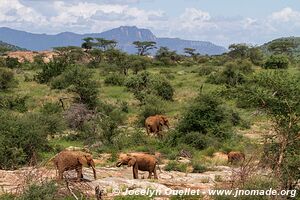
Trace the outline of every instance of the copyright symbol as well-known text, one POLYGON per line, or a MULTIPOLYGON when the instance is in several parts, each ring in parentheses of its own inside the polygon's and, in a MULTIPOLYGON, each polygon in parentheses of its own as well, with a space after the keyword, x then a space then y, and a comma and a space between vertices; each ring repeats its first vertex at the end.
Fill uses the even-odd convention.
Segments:
POLYGON ((119 195, 120 194, 120 190, 116 188, 117 189, 113 189, 112 193, 115 195, 119 195))

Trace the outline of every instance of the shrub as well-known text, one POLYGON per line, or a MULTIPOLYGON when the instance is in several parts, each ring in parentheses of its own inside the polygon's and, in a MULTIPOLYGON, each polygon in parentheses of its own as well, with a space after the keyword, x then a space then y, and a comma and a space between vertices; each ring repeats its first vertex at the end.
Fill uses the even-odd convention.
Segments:
POLYGON ((247 61, 243 61, 245 62, 236 63, 232 62, 228 63, 225 65, 225 69, 219 72, 215 73, 212 74, 208 77, 207 82, 215 84, 225 84, 228 86, 234 86, 245 83, 246 81, 246 75, 251 73, 252 72, 253 72, 251 63, 247 61))
POLYGON ((187 171, 187 167, 188 165, 184 163, 180 163, 176 161, 169 161, 167 165, 165 166, 165 170, 168 171, 174 171, 185 172, 187 171))
POLYGON ((17 58, 9 57, 8 56, 5 60, 5 66, 12 69, 15 68, 19 68, 20 66, 20 64, 17 58))
POLYGON ((92 78, 92 72, 85 68, 80 66, 72 66, 65 70, 61 75, 56 78, 52 84, 52 88, 58 89, 62 89, 68 87, 68 89, 72 92, 76 93, 78 95, 77 100, 77 102, 81 103, 86 104, 90 107, 88 108, 93 108, 96 106, 97 102, 98 88, 97 89, 98 84, 92 78))
POLYGON ((50 135, 55 135, 53 134, 59 133, 66 129, 66 124, 65 119, 64 119, 62 114, 62 110, 61 106, 57 103, 47 103, 41 108, 40 113, 41 111, 40 122, 40 123, 44 124, 46 133, 50 135))
POLYGON ((87 106, 83 104, 72 104, 69 109, 64 112, 64 117, 66 120, 69 127, 73 129, 82 129, 83 127, 84 122, 92 118, 92 116, 93 112, 87 108, 87 106))
POLYGON ((42 71, 37 74, 36 77, 37 81, 40 83, 47 83, 53 78, 63 73, 63 71, 67 68, 68 64, 63 59, 59 58, 55 58, 48 63, 42 63, 41 67, 42 69, 42 71))
POLYGON ((289 64, 289 61, 287 57, 283 55, 271 55, 266 61, 264 65, 262 66, 266 69, 287 69, 289 64))
POLYGON ((128 113, 129 111, 129 107, 127 102, 125 101, 121 101, 120 104, 120 108, 122 112, 128 113))
POLYGON ((184 114, 178 125, 178 132, 173 135, 171 140, 172 145, 180 143, 184 143, 189 145, 198 149, 204 149, 210 146, 215 146, 227 139, 232 137, 232 125, 230 117, 231 113, 222 103, 222 102, 218 96, 214 94, 203 94, 196 98, 196 99, 184 114))
POLYGON ((125 76, 118 73, 112 73, 114 74, 110 74, 105 78, 104 83, 108 85, 122 86, 124 84, 125 80, 125 76))
POLYGON ((55 183, 56 182, 50 182, 48 183, 43 183, 42 185, 38 185, 34 184, 30 185, 28 189, 26 189, 22 196, 17 199, 21 200, 34 200, 32 199, 39 200, 50 200, 57 199, 56 194, 58 190, 58 188, 55 183))
POLYGON ((126 131, 122 132, 115 137, 114 137, 113 141, 113 145, 118 149, 134 148, 135 149, 140 146, 147 148, 146 146, 148 143, 148 139, 150 138, 145 137, 145 134, 140 130, 134 130, 134 131, 129 133, 126 131))
POLYGON ((52 77, 51 84, 51 88, 56 89, 64 89, 68 87, 69 85, 70 84, 66 82, 64 74, 60 74, 62 75, 57 76, 53 78, 52 77))
POLYGON ((20 117, 9 114, 2 112, 0 115, 0 130, 1 134, 0 139, 0 169, 9 169, 16 168, 21 165, 31 162, 31 164, 35 164, 38 153, 48 147, 48 142, 46 138, 46 134, 45 127, 40 123, 39 119, 39 115, 27 114, 20 117))
MULTIPOLYGON (((217 136, 220 136, 220 132, 228 132, 225 130, 221 130, 223 129, 222 125, 225 124, 230 128, 229 114, 222 104, 222 102, 218 96, 213 94, 204 94, 200 95, 190 107, 184 115, 182 120, 179 123, 178 127, 179 131, 184 133, 196 131, 200 132, 204 134, 212 133, 217 136)), ((225 136, 227 135, 222 135, 225 136)))
POLYGON ((106 105, 103 105, 99 107, 100 112, 95 114, 92 119, 89 120, 84 122, 81 136, 84 140, 85 138, 86 143, 92 144, 96 141, 100 141, 106 145, 112 145, 113 143, 114 138, 118 136, 121 130, 117 128, 119 127, 118 126, 122 124, 124 119, 124 114, 118 109, 114 107, 106 105), (104 108, 104 107, 108 107, 109 108, 104 108))
POLYGON ((197 162, 193 162, 192 165, 193 169, 193 173, 202 173, 206 171, 207 171, 207 167, 203 165, 201 165, 201 164, 197 162))
POLYGON ((4 68, 0 68, 0 90, 6 90, 15 86, 17 82, 16 81, 14 78, 14 74, 13 72, 9 70, 4 68))
POLYGON ((172 85, 168 82, 164 76, 160 76, 156 75, 156 76, 152 75, 147 72, 143 72, 139 74, 131 77, 127 80, 125 84, 127 88, 135 94, 136 98, 143 102, 143 95, 152 93, 153 94, 161 97, 165 100, 172 100, 174 92, 172 85))
POLYGON ((8 96, 4 96, 0 97, 0 108, 14 110, 21 112, 25 112, 27 111, 26 100, 29 98, 26 96, 14 96, 10 95, 8 96))
POLYGON ((176 78, 175 77, 174 73, 170 70, 166 69, 162 69, 161 71, 160 69, 160 74, 164 75, 168 80, 172 80, 176 78))
POLYGON ((198 69, 198 73, 200 76, 204 76, 209 75, 213 72, 217 70, 213 67, 211 66, 202 66, 198 69))

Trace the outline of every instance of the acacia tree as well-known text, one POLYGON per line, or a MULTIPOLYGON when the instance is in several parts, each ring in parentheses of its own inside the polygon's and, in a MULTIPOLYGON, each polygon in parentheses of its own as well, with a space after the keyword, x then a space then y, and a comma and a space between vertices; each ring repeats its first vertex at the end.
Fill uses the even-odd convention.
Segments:
POLYGON ((300 126, 300 75, 292 75, 285 71, 274 71, 272 72, 264 72, 255 76, 246 84, 241 86, 239 102, 243 102, 243 106, 251 106, 263 108, 271 118, 274 130, 274 133, 267 135, 266 141, 264 147, 264 155, 263 162, 274 169, 275 176, 278 178, 281 184, 279 189, 288 189, 295 188, 300 177, 300 126))
POLYGON ((170 65, 180 61, 181 60, 181 56, 176 53, 176 51, 172 51, 167 47, 160 47, 158 51, 156 53, 155 58, 159 61, 163 63, 165 65, 170 65))
POLYGON ((268 50, 274 53, 275 54, 286 54, 290 56, 291 56, 291 53, 293 49, 297 47, 297 46, 293 41, 287 40, 278 40, 271 42, 272 43, 268 46, 268 50))
POLYGON ((112 49, 116 47, 117 43, 115 40, 109 40, 102 38, 94 38, 98 41, 95 44, 95 46, 100 48, 101 49, 105 51, 109 49, 112 49))
POLYGON ((184 48, 184 52, 190 56, 190 57, 194 57, 197 53, 196 54, 196 49, 192 48, 184 48))
POLYGON ((138 55, 142 56, 150 54, 149 53, 149 51, 156 48, 156 42, 150 41, 137 41, 133 42, 133 43, 138 50, 138 55))
POLYGON ((94 43, 92 41, 95 39, 91 37, 87 37, 82 39, 84 42, 85 43, 82 43, 81 47, 87 50, 93 49, 92 48, 94 43))
POLYGON ((246 44, 231 44, 229 47, 230 53, 229 51, 228 55, 233 58, 238 58, 243 59, 247 57, 248 55, 249 46, 246 44))

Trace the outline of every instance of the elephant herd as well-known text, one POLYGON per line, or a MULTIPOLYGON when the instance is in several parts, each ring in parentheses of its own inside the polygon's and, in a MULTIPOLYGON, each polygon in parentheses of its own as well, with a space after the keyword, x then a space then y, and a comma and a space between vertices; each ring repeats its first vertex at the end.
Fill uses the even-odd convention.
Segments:
MULTIPOLYGON (((63 179, 63 172, 71 170, 76 170, 77 174, 77 182, 83 179, 82 169, 85 164, 93 169, 94 179, 98 178, 97 177, 95 167, 95 163, 91 154, 85 152, 79 151, 68 150, 64 150, 56 155, 52 160, 58 172, 58 179, 61 180, 63 179)), ((145 153, 131 153, 129 154, 120 154, 119 158, 116 164, 117 168, 123 165, 126 165, 133 168, 133 178, 138 180, 138 171, 149 171, 148 179, 151 179, 153 174, 154 179, 158 179, 157 173, 156 171, 158 167, 158 161, 156 157, 152 155, 145 153)))
MULTIPOLYGON (((80 151, 64 150, 55 156, 52 160, 58 172, 58 179, 61 180, 63 179, 63 172, 71 170, 76 170, 77 174, 77 181, 79 181, 83 178, 82 169, 84 165, 92 167, 95 180, 96 176, 95 164, 91 154, 80 151)), ((158 167, 158 162, 156 157, 152 155, 144 153, 133 153, 129 154, 121 154, 117 162, 116 166, 119 167, 123 165, 132 166, 133 168, 133 178, 136 179, 138 178, 138 170, 143 171, 148 171, 149 173, 148 178, 154 177, 156 180, 158 177, 156 171, 157 165, 158 167)), ((169 122, 166 116, 161 115, 149 116, 145 121, 145 125, 146 131, 148 135, 153 134, 156 136, 162 137, 161 132, 164 126, 169 127, 169 122)))
MULTIPOLYGON (((71 170, 76 170, 77 174, 77 182, 83 179, 82 169, 84 165, 92 168, 95 180, 97 178, 96 173, 95 167, 95 163, 91 154, 77 150, 64 150, 56 155, 52 160, 58 172, 58 179, 61 180, 63 179, 63 172, 71 170)), ((128 167, 132 167, 133 177, 134 179, 138 179, 138 171, 145 171, 149 172, 148 178, 151 179, 153 175, 155 180, 158 178, 156 170, 159 169, 158 160, 156 156, 145 153, 130 153, 126 154, 120 154, 116 166, 119 167, 123 165, 127 165, 128 167)), ((160 134, 163 126, 167 126, 169 129, 169 123, 168 119, 164 116, 161 115, 149 116, 145 121, 145 125, 148 136, 151 132, 160 137, 163 136, 160 134)), ((228 162, 232 163, 238 161, 245 160, 245 155, 240 152, 229 152, 228 155, 228 162)))

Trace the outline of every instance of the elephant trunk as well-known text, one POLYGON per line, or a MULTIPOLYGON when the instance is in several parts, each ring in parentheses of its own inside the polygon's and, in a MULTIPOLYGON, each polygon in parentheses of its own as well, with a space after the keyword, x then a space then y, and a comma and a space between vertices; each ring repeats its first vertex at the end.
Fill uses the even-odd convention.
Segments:
POLYGON ((95 181, 97 178, 96 174, 95 165, 93 163, 91 166, 93 170, 94 177, 95 181))
POLYGON ((169 129, 169 123, 168 122, 165 124, 168 129, 169 129))

